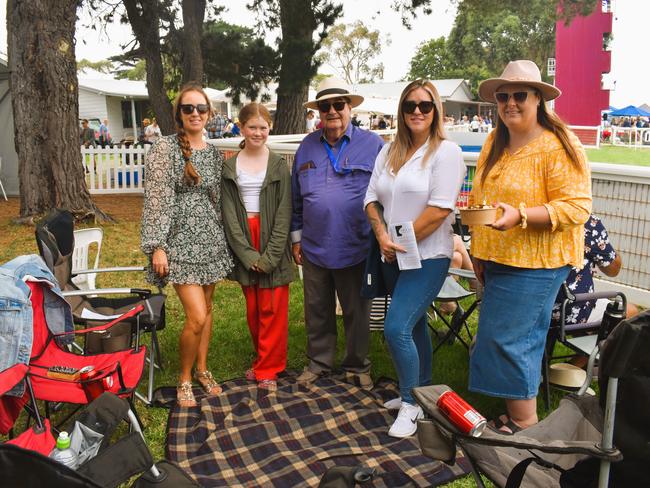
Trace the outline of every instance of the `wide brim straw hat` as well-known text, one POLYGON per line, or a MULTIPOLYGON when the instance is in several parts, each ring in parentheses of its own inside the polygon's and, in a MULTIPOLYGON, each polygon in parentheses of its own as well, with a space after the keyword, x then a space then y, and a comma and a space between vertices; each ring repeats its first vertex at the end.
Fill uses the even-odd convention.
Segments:
POLYGON ((573 389, 580 388, 586 380, 586 372, 582 369, 569 363, 555 363, 550 365, 549 370, 549 383, 563 387, 573 389))
POLYGON ((539 68, 533 61, 527 60, 518 60, 509 62, 500 77, 484 80, 479 86, 479 97, 483 100, 489 102, 496 103, 495 92, 502 87, 512 84, 528 85, 533 87, 540 91, 545 101, 553 100, 561 95, 561 91, 556 87, 541 80, 541 74, 539 68))
POLYGON ((334 77, 328 77, 321 82, 318 87, 316 98, 305 103, 303 107, 318 111, 318 102, 329 99, 344 97, 350 99, 350 103, 351 107, 355 107, 361 104, 364 100, 363 96, 351 92, 350 88, 344 80, 334 77))

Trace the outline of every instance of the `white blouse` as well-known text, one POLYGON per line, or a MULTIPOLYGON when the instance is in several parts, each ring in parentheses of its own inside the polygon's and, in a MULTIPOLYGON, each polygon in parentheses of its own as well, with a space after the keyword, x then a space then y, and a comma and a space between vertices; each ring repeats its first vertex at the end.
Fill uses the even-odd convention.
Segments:
POLYGON ((246 172, 240 169, 237 164, 236 174, 237 172, 237 182, 242 200, 247 213, 260 213, 260 207, 259 198, 266 173, 266 168, 258 173, 252 174, 246 172))
POLYGON ((466 171, 460 147, 451 141, 443 140, 437 149, 423 162, 423 158, 428 148, 428 141, 421 147, 414 154, 395 175, 386 168, 388 151, 391 144, 386 144, 378 154, 364 201, 364 208, 373 201, 379 202, 384 207, 383 216, 387 224, 409 221, 414 222, 428 206, 452 210, 443 223, 431 234, 417 243, 421 260, 444 257, 451 258, 453 254, 453 232, 452 227, 455 217, 453 211, 466 171))

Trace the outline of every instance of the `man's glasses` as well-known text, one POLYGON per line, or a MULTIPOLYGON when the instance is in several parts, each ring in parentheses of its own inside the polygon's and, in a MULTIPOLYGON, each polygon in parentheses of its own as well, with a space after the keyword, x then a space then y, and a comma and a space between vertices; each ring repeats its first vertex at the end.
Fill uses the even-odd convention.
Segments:
POLYGON ((328 113, 333 105, 335 111, 340 111, 344 110, 347 102, 343 101, 337 101, 333 102, 325 101, 320 101, 317 105, 320 112, 324 113, 328 113))
POLYGON ((529 91, 521 91, 512 93, 502 92, 495 92, 495 99, 500 103, 504 104, 508 102, 511 96, 514 99, 515 103, 524 103, 527 99, 529 91))
POLYGON ((434 102, 430 101, 421 101, 417 103, 413 101, 407 100, 402 102, 402 111, 408 114, 413 114, 418 107, 421 114, 425 115, 431 112, 435 108, 434 102))
POLYGON ((181 112, 187 115, 193 114, 195 108, 199 114, 204 114, 208 113, 210 108, 208 104, 199 104, 195 105, 191 104, 181 104, 180 107, 181 112))

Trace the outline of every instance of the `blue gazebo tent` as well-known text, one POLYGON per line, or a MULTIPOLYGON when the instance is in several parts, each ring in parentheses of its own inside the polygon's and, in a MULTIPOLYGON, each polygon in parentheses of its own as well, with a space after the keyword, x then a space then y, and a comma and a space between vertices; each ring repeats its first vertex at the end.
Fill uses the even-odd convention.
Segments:
POLYGON ((614 116, 616 117, 623 116, 627 116, 640 117, 638 116, 650 117, 650 113, 640 108, 633 105, 629 105, 629 106, 619 109, 610 113, 610 116, 614 116))

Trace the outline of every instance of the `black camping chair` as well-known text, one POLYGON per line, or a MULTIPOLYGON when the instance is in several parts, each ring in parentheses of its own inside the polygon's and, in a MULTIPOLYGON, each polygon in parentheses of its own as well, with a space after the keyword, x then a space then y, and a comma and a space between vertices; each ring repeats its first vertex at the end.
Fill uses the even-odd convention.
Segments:
POLYGON ((602 299, 614 299, 619 297, 622 303, 622 311, 626 310, 627 299, 623 293, 614 291, 577 294, 572 294, 567 285, 563 283, 565 298, 560 308, 560 319, 558 325, 551 325, 548 332, 543 358, 542 371, 542 389, 544 393, 545 408, 550 409, 550 396, 549 367, 553 361, 563 361, 577 355, 589 357, 596 347, 598 339, 606 339, 606 332, 602 330, 603 319, 576 324, 566 324, 567 312, 573 304, 602 299), (571 350, 574 354, 566 355, 554 355, 555 346, 558 342, 571 350))
POLYGON ((512 435, 505 435, 487 427, 480 437, 473 437, 465 434, 449 421, 436 405, 438 398, 448 387, 441 385, 413 389, 416 399, 430 417, 418 423, 418 437, 424 454, 449 463, 454 463, 457 448, 461 449, 470 461, 477 486, 484 486, 479 474, 484 474, 497 485, 510 488, 519 486, 536 487, 561 486, 565 487, 592 486, 650 486, 650 472, 647 468, 650 456, 650 363, 647 352, 650 347, 650 310, 619 324, 607 339, 598 344, 590 356, 587 379, 578 393, 564 398, 557 409, 539 423, 512 435), (583 395, 590 383, 594 359, 600 352, 600 391, 607 393, 599 397, 583 395))
MULTIPOLYGON (((89 336, 84 345, 84 351, 92 353, 112 352, 130 347, 133 340, 138 347, 143 332, 151 332, 151 341, 147 360, 149 364, 147 391, 146 397, 137 392, 136 395, 147 404, 151 404, 153 394, 154 374, 156 368, 163 368, 157 333, 165 327, 165 295, 160 291, 153 293, 149 289, 131 288, 117 288, 81 290, 72 282, 72 255, 74 247, 74 218, 68 210, 55 209, 37 224, 35 232, 39 253, 58 281, 66 301, 70 304, 75 323, 84 326, 92 326, 109 320, 141 304, 146 308, 138 321, 132 319, 124 322, 120 327, 113 329, 110 336, 97 334, 89 336), (113 295, 123 295, 116 299, 113 295)), ((132 271, 145 271, 142 266, 131 266, 76 271, 76 274, 86 273, 102 273, 132 271)))
MULTIPOLYGON (((473 337, 469 327, 469 319, 480 304, 481 298, 480 294, 464 287, 452 277, 457 276, 470 280, 476 278, 473 272, 465 270, 450 268, 446 279, 438 295, 427 311, 428 323, 435 341, 433 352, 435 354, 439 348, 446 344, 450 344, 457 339, 468 351, 473 337), (456 311, 448 317, 440 311, 440 306, 436 303, 456 303, 456 311), (432 325, 437 317, 445 326, 445 331, 438 331, 432 325), (474 297, 467 310, 462 307, 460 300, 474 297)), ((370 309, 369 326, 371 331, 383 331, 385 318, 391 303, 390 294, 372 299, 370 309)))

